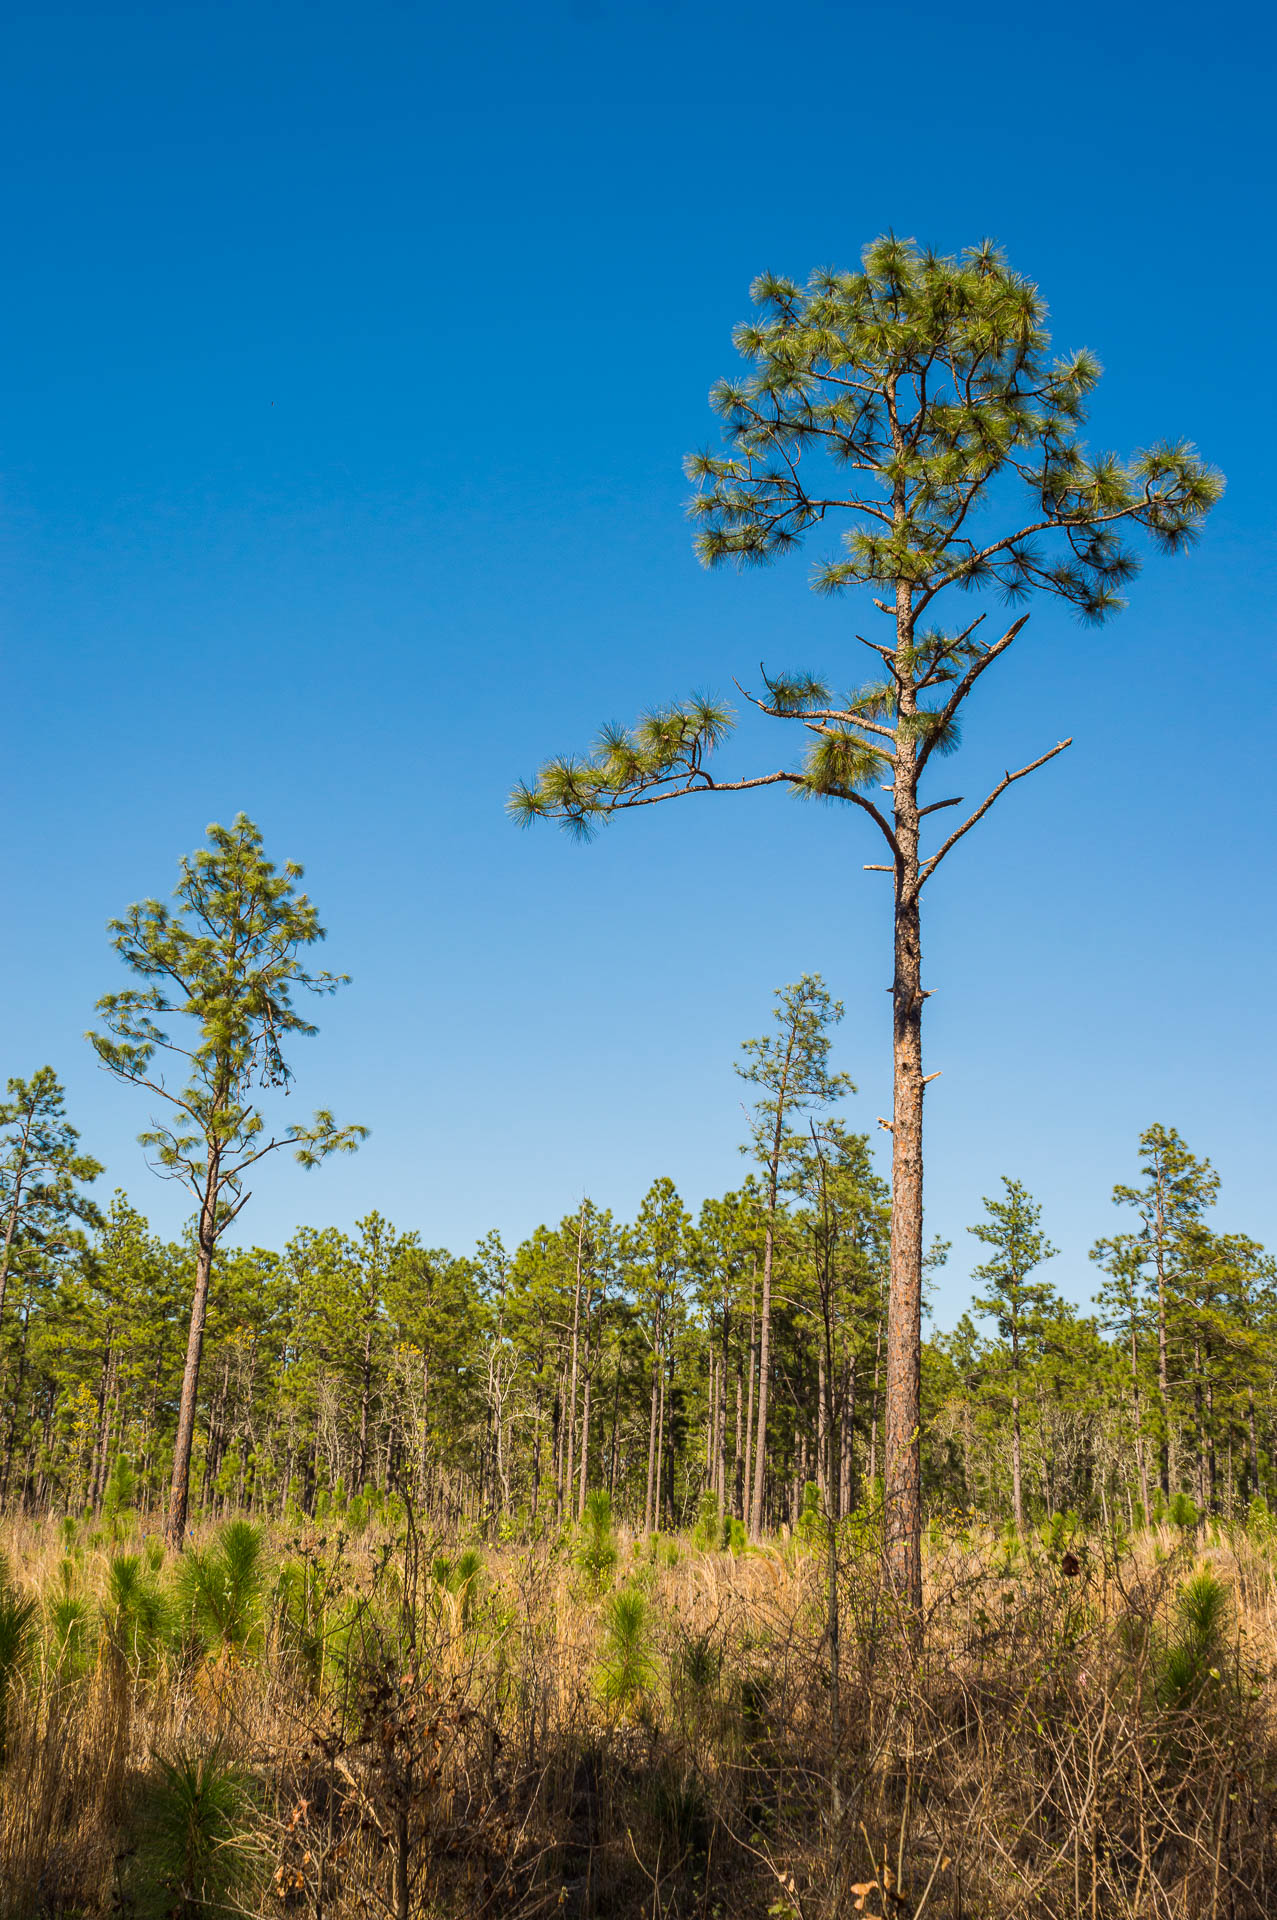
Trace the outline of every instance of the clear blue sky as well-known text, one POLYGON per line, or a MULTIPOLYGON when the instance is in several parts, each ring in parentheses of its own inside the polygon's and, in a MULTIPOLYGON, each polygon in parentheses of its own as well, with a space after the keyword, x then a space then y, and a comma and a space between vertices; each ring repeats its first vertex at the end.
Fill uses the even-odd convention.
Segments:
POLYGON ((1090 345, 1106 364, 1092 439, 1122 450, 1162 434, 1188 435, 1228 474, 1229 492, 1195 555, 1149 564, 1125 615, 1097 635, 1044 608, 970 723, 956 790, 969 793, 1071 732, 1076 746, 1006 801, 931 888, 928 1225, 956 1242, 937 1318, 961 1309, 980 1196, 1014 1173, 1041 1197, 1067 1291, 1089 1292, 1086 1256, 1145 1124, 1174 1124, 1224 1175, 1220 1223, 1277 1239, 1273 1186, 1272 249, 1272 19, 1267 8, 1127 5, 1063 17, 1058 9, 688 4, 450 7, 411 4, 67 7, 53 0, 6 15, 2 482, 6 930, 2 948, 5 1073, 55 1064, 86 1143, 166 1230, 182 1208, 141 1163, 141 1098, 105 1079, 81 1038, 98 995, 119 982, 103 923, 136 897, 165 891, 209 820, 250 812, 277 855, 301 858, 330 934, 325 960, 356 977, 300 1054, 297 1097, 373 1127, 359 1157, 315 1174, 266 1172, 242 1225, 268 1245, 302 1219, 347 1224, 370 1206, 461 1250, 493 1224, 513 1239, 590 1195, 628 1215, 654 1175, 670 1173, 691 1203, 741 1177, 736 1044, 767 1021, 773 987, 815 969, 847 1003, 839 1060, 861 1084, 848 1114, 866 1128, 888 1107, 888 911, 866 823, 764 794, 624 819, 588 849, 505 822, 504 794, 548 752, 586 744, 597 723, 771 662, 848 676, 855 611, 809 594, 806 556, 745 579, 701 573, 689 548, 680 457, 709 435, 707 400, 755 272, 848 263, 885 227, 948 250, 993 234, 1048 296, 1059 346, 1090 345))

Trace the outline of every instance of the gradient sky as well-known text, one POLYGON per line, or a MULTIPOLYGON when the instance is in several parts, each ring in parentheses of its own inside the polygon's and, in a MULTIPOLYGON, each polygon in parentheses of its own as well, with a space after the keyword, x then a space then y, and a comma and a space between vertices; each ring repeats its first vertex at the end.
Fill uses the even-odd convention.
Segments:
POLYGON ((972 795, 1069 732, 1075 747, 1007 798, 930 888, 928 1228, 956 1242, 936 1293, 941 1324, 965 1304, 980 1197, 1013 1173, 1041 1198, 1065 1292, 1089 1294, 1088 1245, 1117 1222, 1108 1197, 1151 1121, 1175 1125, 1223 1174, 1219 1224, 1277 1239, 1272 1170, 1272 630, 1273 32, 1268 8, 1124 5, 1065 17, 1056 9, 677 4, 454 8, 389 3, 61 6, 7 10, 0 552, 6 656, 4 1073, 55 1065, 86 1144, 167 1232, 185 1208, 141 1161, 145 1099, 102 1075, 81 1037, 97 996, 122 982, 104 924, 136 897, 165 892, 210 820, 251 813, 276 856, 300 858, 330 935, 324 961, 356 977, 298 1053, 297 1099, 374 1129, 359 1156, 311 1175, 281 1164, 259 1179, 243 1237, 275 1244, 301 1219, 347 1225, 370 1207, 461 1251, 493 1224, 513 1240, 589 1195, 627 1216, 663 1172, 693 1204, 741 1178, 737 1043, 766 1024, 775 986, 817 969, 847 1005, 837 1056, 860 1084, 847 1117, 868 1129, 889 1106, 889 904, 867 821, 766 792, 624 818, 588 848, 505 821, 504 795, 548 753, 586 745, 599 722, 772 663, 854 678, 856 604, 818 602, 805 583, 821 544, 761 575, 703 574, 691 553, 680 457, 710 435, 707 401, 755 273, 848 264, 884 228, 951 250, 993 234, 1046 294, 1059 347, 1090 346, 1105 364, 1091 440, 1122 451, 1165 434, 1190 436, 1228 474, 1228 493, 1195 554, 1149 561, 1127 613, 1097 634, 1044 606, 971 715, 953 790, 972 795))

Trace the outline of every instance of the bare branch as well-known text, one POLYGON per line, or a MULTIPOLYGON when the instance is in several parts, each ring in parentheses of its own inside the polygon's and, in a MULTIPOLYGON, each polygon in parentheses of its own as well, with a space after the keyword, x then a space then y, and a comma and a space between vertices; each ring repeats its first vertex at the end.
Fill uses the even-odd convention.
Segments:
POLYGON ((716 782, 708 774, 700 773, 700 784, 677 787, 661 792, 644 792, 629 798, 617 797, 601 803, 602 809, 607 814, 691 794, 745 790, 785 782, 799 786, 803 785, 803 775, 783 770, 771 774, 730 782, 716 782))
POLYGON ((922 866, 918 884, 920 890, 955 844, 978 823, 1009 785, 1038 769, 1073 743, 1070 736, 1033 762, 1014 772, 1007 771, 1002 780, 975 811, 922 866))

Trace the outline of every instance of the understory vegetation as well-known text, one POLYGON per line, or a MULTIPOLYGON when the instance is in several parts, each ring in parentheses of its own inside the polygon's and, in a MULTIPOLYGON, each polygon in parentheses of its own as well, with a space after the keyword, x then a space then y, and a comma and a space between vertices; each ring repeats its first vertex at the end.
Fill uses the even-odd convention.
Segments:
POLYGON ((179 1557, 133 1521, 12 1520, 0 1618, 4 1759, 0 1777, 0 1911, 7 1916, 350 1915, 815 1916, 1265 1916, 1277 1897, 1277 1737, 1271 1702, 1277 1560, 1269 1526, 1155 1528, 1133 1539, 1084 1532, 1068 1517, 1024 1536, 936 1522, 926 1550, 926 1640, 917 1656, 881 1580, 876 1516, 857 1511, 831 1533, 812 1506, 796 1530, 761 1548, 617 1529, 601 1493, 583 1523, 529 1544, 494 1548, 429 1529, 402 1504, 293 1531, 233 1519, 208 1529, 179 1557))

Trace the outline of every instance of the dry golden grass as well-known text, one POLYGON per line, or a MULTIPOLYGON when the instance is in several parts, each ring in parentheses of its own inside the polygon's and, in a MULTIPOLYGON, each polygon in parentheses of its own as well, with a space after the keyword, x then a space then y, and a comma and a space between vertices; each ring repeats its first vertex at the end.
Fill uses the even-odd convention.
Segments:
POLYGON ((919 1651, 880 1588, 870 1542, 849 1527, 839 1546, 840 1676, 835 1743, 824 1548, 785 1542, 739 1557, 621 1539, 616 1578, 594 1593, 566 1541, 487 1549, 467 1581, 456 1543, 409 1537, 271 1536, 239 1621, 224 1631, 184 1599, 171 1561, 151 1572, 141 1537, 80 1528, 70 1553, 56 1523, 14 1520, 5 1529, 11 1592, 38 1607, 10 1681, 0 1795, 0 1911, 8 1920, 213 1912, 317 1916, 657 1916, 1024 1920, 1248 1920, 1277 1913, 1277 1728, 1272 1717, 1277 1591, 1267 1542, 1147 1533, 1131 1548, 1086 1541, 1012 1549, 990 1535, 951 1536, 928 1549, 928 1625, 919 1651), (161 1598, 151 1625, 119 1604, 119 1555, 137 1555, 138 1579, 161 1598))

